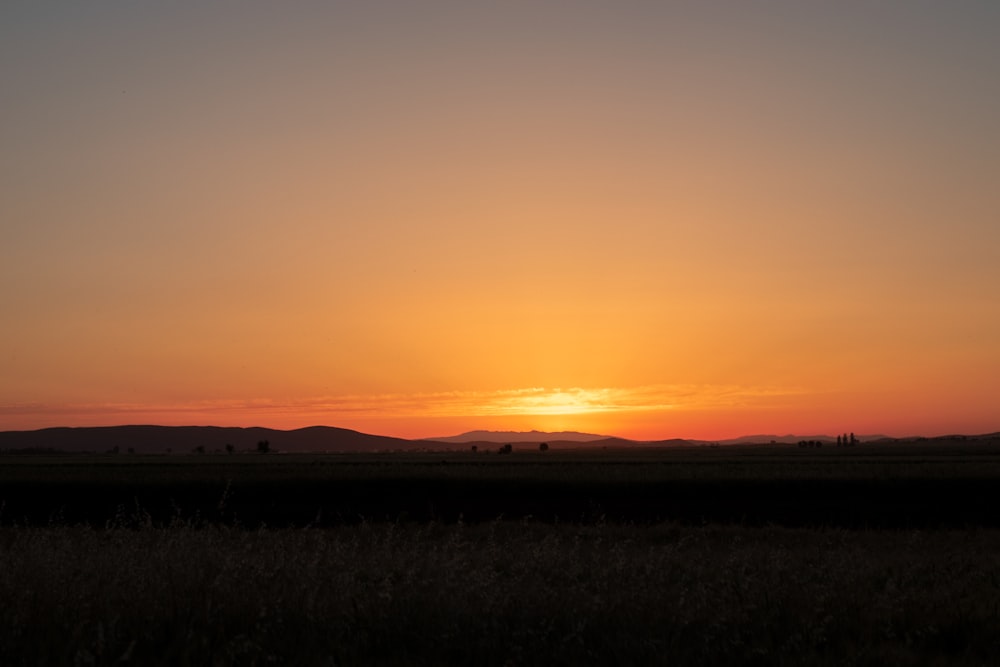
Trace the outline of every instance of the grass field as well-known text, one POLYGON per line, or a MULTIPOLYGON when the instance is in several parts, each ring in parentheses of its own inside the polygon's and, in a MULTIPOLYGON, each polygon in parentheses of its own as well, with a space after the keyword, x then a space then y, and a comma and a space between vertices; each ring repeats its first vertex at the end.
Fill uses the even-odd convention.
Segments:
POLYGON ((752 448, 650 452, 516 452, 510 456, 459 454, 300 456, 0 456, 0 602, 0 661, 4 664, 699 664, 992 664, 1000 653, 1000 453, 993 449, 861 449, 852 451, 752 448))
POLYGON ((87 523, 98 527, 127 516, 161 525, 179 518, 254 527, 330 526, 361 521, 492 521, 498 518, 574 522, 612 521, 646 523, 670 522, 865 528, 925 528, 1000 527, 1000 447, 980 445, 961 448, 892 447, 804 450, 793 447, 760 447, 606 451, 516 452, 512 455, 449 453, 349 455, 0 456, 0 524, 34 525, 87 523))

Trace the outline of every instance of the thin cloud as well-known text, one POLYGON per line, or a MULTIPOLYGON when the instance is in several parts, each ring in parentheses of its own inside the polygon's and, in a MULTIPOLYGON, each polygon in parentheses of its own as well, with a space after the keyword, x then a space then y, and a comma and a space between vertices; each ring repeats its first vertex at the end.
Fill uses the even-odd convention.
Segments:
POLYGON ((715 409, 741 407, 765 407, 782 398, 805 393, 797 388, 762 386, 673 384, 634 387, 572 388, 531 387, 490 391, 457 391, 414 393, 355 394, 285 399, 233 399, 161 404, 131 402, 72 404, 25 403, 0 405, 0 416, 7 418, 34 416, 93 419, 102 417, 109 421, 128 421, 130 416, 152 418, 170 416, 209 421, 216 417, 252 414, 264 421, 268 415, 315 417, 318 423, 335 423, 338 417, 473 417, 648 412, 715 409))

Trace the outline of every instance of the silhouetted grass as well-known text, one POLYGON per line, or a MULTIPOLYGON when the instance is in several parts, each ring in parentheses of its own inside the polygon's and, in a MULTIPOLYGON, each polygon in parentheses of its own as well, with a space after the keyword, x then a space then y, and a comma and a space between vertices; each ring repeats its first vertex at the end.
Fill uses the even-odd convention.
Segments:
POLYGON ((585 522, 600 520, 643 523, 663 522, 870 528, 937 528, 1000 527, 1000 457, 994 447, 956 449, 848 448, 819 453, 789 447, 607 452, 516 452, 507 456, 462 453, 377 455, 97 456, 0 457, 0 525, 46 525, 52 521, 102 526, 139 506, 159 526, 180 516, 249 527, 334 526, 361 521, 491 521, 497 518, 585 522))
POLYGON ((640 527, 607 523, 584 525, 496 522, 480 524, 364 524, 319 530, 246 530, 176 521, 174 526, 96 529, 76 526, 0 529, 0 661, 4 664, 442 664, 876 664, 988 664, 1000 650, 1000 531, 893 532, 661 525, 640 527))
POLYGON ((1000 475, 993 451, 865 451, 815 454, 793 450, 514 454, 510 456, 416 454, 371 456, 0 457, 0 665, 512 664, 761 664, 991 664, 1000 650, 1000 475))

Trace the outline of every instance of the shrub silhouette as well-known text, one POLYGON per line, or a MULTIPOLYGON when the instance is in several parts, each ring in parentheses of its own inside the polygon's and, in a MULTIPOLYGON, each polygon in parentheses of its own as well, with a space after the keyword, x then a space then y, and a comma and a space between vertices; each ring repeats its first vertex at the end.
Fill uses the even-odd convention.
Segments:
POLYGON ((543 452, 548 451, 549 447, 547 443, 543 442, 539 444, 539 450, 543 452))

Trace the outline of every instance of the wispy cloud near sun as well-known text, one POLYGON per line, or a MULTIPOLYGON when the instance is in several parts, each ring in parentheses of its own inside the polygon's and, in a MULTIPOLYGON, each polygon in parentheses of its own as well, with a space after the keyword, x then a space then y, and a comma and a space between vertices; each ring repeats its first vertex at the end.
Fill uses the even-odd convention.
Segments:
POLYGON ((757 387, 733 385, 651 385, 642 387, 566 388, 537 387, 486 391, 460 391, 327 396, 284 399, 232 399, 163 404, 131 403, 58 404, 11 404, 0 406, 0 418, 7 420, 59 416, 74 423, 91 423, 95 417, 103 422, 114 420, 119 423, 145 421, 164 423, 197 422, 275 424, 297 423, 301 424, 320 423, 338 425, 362 418, 400 419, 404 418, 547 416, 718 409, 760 405, 776 398, 801 394, 800 389, 783 387, 757 387))

